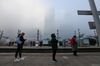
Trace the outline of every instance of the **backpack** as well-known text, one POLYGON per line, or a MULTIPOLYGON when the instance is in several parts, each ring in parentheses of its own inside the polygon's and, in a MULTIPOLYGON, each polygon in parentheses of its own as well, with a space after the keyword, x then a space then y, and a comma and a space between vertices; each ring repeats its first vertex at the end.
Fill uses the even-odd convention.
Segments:
POLYGON ((20 37, 16 37, 16 41, 14 41, 18 44, 21 44, 22 42, 20 39, 20 37))

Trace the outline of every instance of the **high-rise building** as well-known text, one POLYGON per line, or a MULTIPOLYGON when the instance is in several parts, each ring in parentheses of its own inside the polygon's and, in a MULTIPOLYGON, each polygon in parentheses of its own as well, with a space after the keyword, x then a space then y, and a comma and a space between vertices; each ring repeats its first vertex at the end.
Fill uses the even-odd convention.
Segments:
POLYGON ((51 33, 56 33, 55 20, 55 12, 53 8, 50 8, 50 10, 49 8, 46 16, 45 19, 44 32, 44 37, 45 39, 50 38, 51 33))

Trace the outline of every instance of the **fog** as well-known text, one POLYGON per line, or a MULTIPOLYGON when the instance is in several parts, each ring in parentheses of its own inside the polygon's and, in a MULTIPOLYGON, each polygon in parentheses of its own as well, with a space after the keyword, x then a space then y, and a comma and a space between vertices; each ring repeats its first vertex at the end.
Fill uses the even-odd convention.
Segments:
MULTIPOLYGON (((11 38, 15 38, 17 34, 18 30, 18 29, 26 33, 26 37, 29 38, 36 38, 38 28, 40 31, 41 37, 44 38, 44 37, 46 38, 50 37, 51 32, 52 33, 56 33, 57 28, 59 31, 59 36, 62 38, 67 38, 73 35, 75 35, 74 34, 76 30, 76 33, 79 28, 82 34, 83 33, 87 35, 93 35, 93 31, 89 29, 88 22, 93 20, 92 16, 81 16, 77 15, 77 10, 90 10, 90 9, 89 5, 88 0, 74 0, 76 1, 70 0, 0 0, 0 30, 3 30, 4 32, 4 36, 7 36, 11 38)), ((100 10, 100 7, 98 7, 100 3, 99 4, 99 0, 95 0, 98 10, 100 10)))

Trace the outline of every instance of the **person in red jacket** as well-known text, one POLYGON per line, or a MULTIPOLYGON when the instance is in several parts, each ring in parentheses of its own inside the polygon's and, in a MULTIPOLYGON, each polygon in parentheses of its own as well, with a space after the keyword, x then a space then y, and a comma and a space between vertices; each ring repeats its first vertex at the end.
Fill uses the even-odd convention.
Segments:
POLYGON ((72 51, 74 56, 77 56, 77 44, 76 35, 75 35, 71 38, 70 42, 71 40, 72 51))

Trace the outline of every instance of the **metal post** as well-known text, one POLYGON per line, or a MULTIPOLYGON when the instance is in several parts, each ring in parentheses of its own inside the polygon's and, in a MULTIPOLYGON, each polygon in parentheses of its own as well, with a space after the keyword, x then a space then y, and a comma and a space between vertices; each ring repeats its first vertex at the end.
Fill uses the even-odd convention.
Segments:
POLYGON ((100 21, 98 13, 96 7, 94 0, 89 0, 90 7, 92 11, 94 20, 95 21, 96 29, 98 37, 99 47, 100 45, 100 21))
MULTIPOLYGON (((57 39, 59 42, 59 30, 57 28, 57 39)), ((58 46, 60 46, 59 43, 58 41, 58 46)))
POLYGON ((37 31, 37 41, 39 41, 39 28, 37 31))
POLYGON ((76 35, 76 29, 74 32, 74 35, 76 35))
POLYGON ((57 28, 57 40, 59 40, 59 30, 57 28))
POLYGON ((80 29, 78 27, 78 46, 80 46, 80 29))

